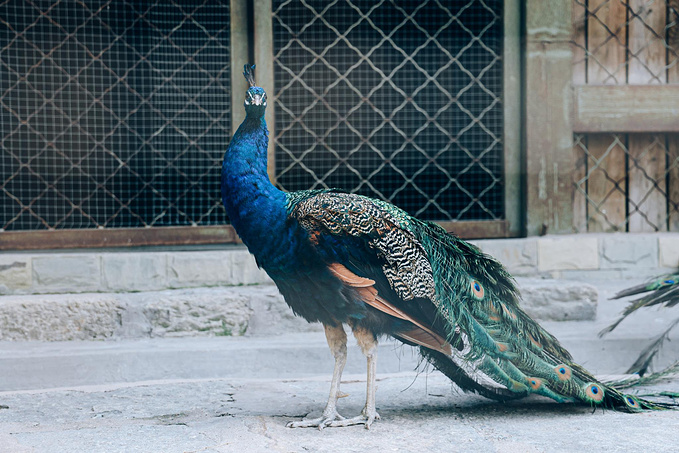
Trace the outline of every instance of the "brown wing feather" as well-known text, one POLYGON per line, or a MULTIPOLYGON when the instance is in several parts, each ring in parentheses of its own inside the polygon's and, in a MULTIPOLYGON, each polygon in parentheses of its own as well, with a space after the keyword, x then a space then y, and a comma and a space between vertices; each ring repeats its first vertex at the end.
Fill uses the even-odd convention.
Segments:
POLYGON ((331 272, 348 286, 355 288, 363 301, 374 308, 384 313, 397 318, 408 321, 414 325, 412 329, 404 332, 395 333, 395 335, 413 343, 447 354, 451 354, 451 346, 439 335, 434 332, 412 316, 404 312, 380 296, 374 286, 375 282, 370 279, 361 277, 355 274, 343 265, 339 263, 332 263, 328 267, 331 272))

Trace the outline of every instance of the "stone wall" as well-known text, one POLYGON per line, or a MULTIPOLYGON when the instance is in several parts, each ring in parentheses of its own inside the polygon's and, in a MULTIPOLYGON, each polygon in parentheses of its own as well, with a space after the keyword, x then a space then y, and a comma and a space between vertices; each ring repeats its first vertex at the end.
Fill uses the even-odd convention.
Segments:
POLYGON ((155 251, 151 248, 144 251, 93 251, 33 253, 9 253, 0 255, 0 294, 25 294, 152 291, 177 288, 244 285, 271 283, 266 273, 258 268, 253 258, 244 247, 233 246, 217 250, 187 251, 155 251))
POLYGON ((472 241, 487 253, 499 259, 514 275, 547 277, 569 279, 647 277, 679 268, 679 233, 638 234, 630 233, 558 235, 517 239, 485 240, 472 241))
MULTIPOLYGON (((241 245, 213 250, 154 251, 153 247, 145 250, 56 252, 40 253, 5 253, 0 256, 0 294, 21 294, 153 291, 178 288, 243 285, 271 283, 267 275, 257 267, 251 255, 241 245)), ((568 279, 647 277, 679 267, 679 234, 666 233, 650 234, 619 234, 561 235, 515 239, 481 240, 473 241, 483 250, 503 262, 514 275, 521 276, 568 279)))

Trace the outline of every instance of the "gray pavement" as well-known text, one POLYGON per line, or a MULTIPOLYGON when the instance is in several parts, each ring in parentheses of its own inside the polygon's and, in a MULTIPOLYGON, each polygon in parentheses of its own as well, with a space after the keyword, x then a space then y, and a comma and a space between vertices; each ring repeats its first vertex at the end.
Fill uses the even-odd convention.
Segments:
MULTIPOLYGON (((595 450, 608 451, 678 451, 679 410, 635 414, 595 411, 583 406, 561 405, 537 397, 504 405, 459 392, 444 376, 420 365, 412 349, 383 341, 379 350, 377 407, 382 417, 369 431, 359 427, 319 430, 285 428, 286 422, 320 414, 327 397, 332 361, 321 332, 293 333, 277 336, 269 334, 249 337, 216 337, 79 342, 0 342, 0 452, 191 452, 424 451, 442 448, 446 451, 550 452, 595 450)), ((614 291, 635 281, 596 282, 601 298, 596 322, 544 322, 546 328, 556 334, 579 361, 598 374, 619 374, 660 328, 673 318, 665 311, 648 311, 621 325, 621 330, 600 341, 595 334, 612 319, 624 304, 605 300, 614 291)), ((345 415, 356 415, 364 405, 365 361, 352 341, 342 390, 350 395, 339 402, 339 411, 345 415)), ((664 349, 663 362, 679 357, 676 340, 664 349)), ((677 380, 656 387, 679 392, 677 380)))

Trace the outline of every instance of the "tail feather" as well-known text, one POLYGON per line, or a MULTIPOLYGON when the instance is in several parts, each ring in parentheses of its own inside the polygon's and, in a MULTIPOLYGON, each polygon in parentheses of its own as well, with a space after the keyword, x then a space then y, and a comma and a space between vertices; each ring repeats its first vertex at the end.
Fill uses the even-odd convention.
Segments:
POLYGON ((430 258, 438 299, 435 303, 448 331, 440 333, 453 345, 453 338, 462 339, 463 349, 454 349, 450 356, 423 348, 421 354, 464 389, 498 400, 514 399, 533 394, 545 396, 560 402, 571 401, 628 411, 673 407, 672 404, 651 402, 619 391, 600 382, 583 368, 573 362, 571 356, 560 343, 533 320, 520 308, 518 292, 511 277, 501 264, 471 245, 448 234, 439 227, 425 222, 415 223, 415 231, 430 258))
MULTIPOLYGON (((644 307, 648 307, 665 303, 666 308, 679 304, 679 274, 669 274, 646 283, 622 290, 610 299, 615 299, 644 293, 648 293, 642 297, 632 300, 616 321, 599 332, 599 336, 601 337, 612 331, 625 319, 631 314, 644 307)), ((679 317, 669 325, 669 327, 646 348, 642 352, 627 372, 632 373, 638 373, 642 376, 646 373, 656 355, 664 343, 669 337, 669 332, 679 324, 679 317)))

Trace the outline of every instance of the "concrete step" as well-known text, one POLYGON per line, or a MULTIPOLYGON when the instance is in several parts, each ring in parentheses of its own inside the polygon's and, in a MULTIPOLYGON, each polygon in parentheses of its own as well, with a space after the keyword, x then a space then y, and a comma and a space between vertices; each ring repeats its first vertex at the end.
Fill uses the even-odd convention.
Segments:
MULTIPOLYGON (((50 341, 149 338, 203 335, 209 336, 270 335, 291 332, 317 331, 321 329, 320 324, 311 325, 293 315, 274 285, 258 285, 193 288, 158 291, 51 294, 14 295, 0 296, 0 340, 43 340, 50 341)), ((518 278, 523 295, 523 307, 530 315, 541 320, 590 320, 595 318, 598 294, 595 286, 577 282, 558 280, 518 278)))
MULTIPOLYGON (((323 332, 307 332, 270 336, 248 337, 193 337, 111 341, 21 342, 0 342, 0 391, 89 386, 117 383, 182 379, 251 378, 270 378, 283 379, 304 376, 322 376, 331 374, 333 363, 323 332)), ((550 322, 545 325, 573 355, 576 361, 596 374, 623 374, 649 340, 638 331, 633 335, 621 332, 604 339, 597 338, 597 322, 550 322)), ((394 373, 416 370, 421 363, 416 349, 393 340, 385 339, 380 342, 378 357, 378 373, 394 373)), ((354 341, 350 336, 346 372, 358 374, 365 372, 365 361, 354 341)), ((658 362, 658 367, 669 364, 679 357, 679 342, 674 341, 667 344, 658 362)))

